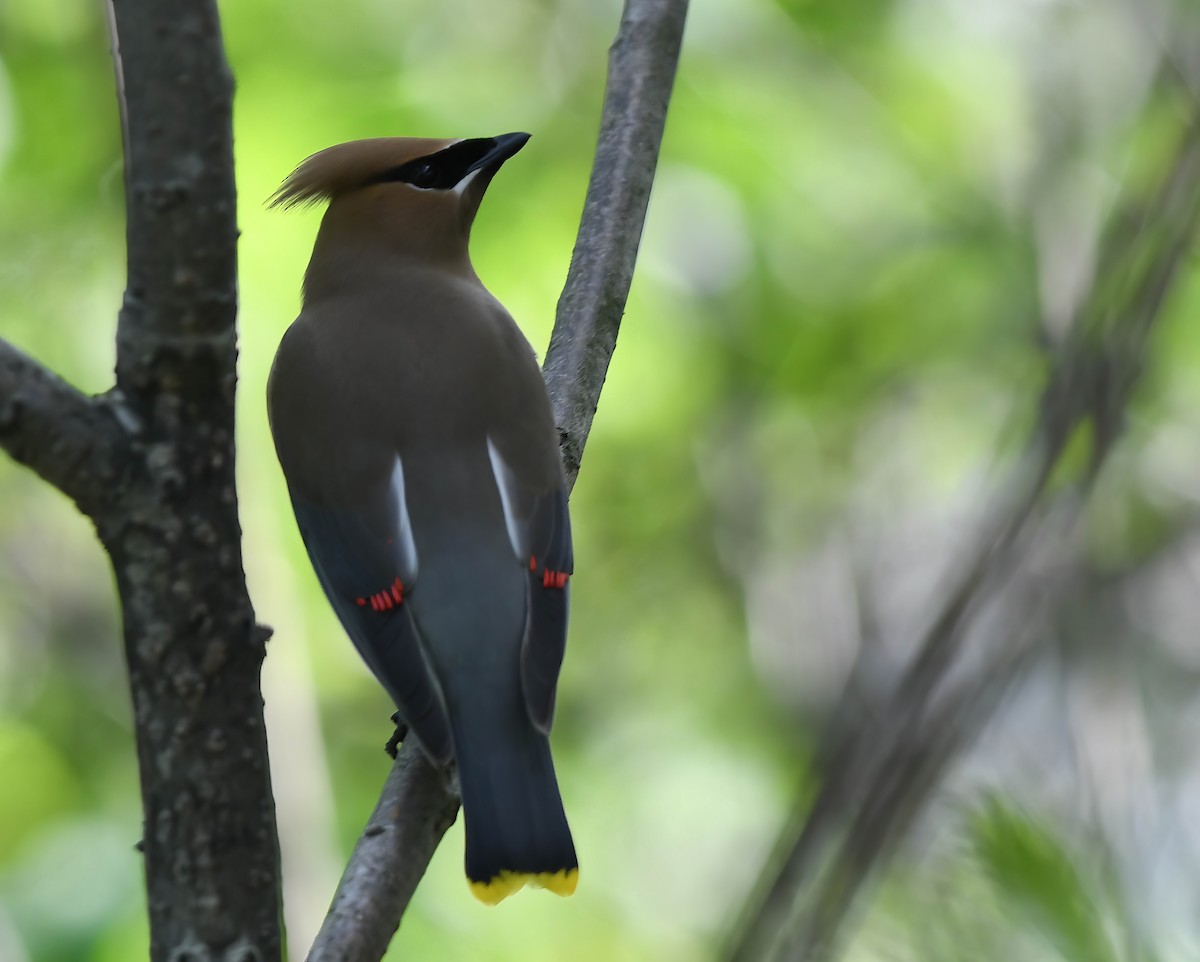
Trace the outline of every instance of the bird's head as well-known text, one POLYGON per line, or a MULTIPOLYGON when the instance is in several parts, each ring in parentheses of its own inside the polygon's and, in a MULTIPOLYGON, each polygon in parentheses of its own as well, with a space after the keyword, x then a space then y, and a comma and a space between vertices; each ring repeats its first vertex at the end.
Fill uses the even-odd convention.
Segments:
POLYGON ((470 228, 488 184, 504 162, 518 152, 531 136, 526 133, 508 133, 496 137, 463 139, 382 138, 354 141, 330 147, 307 158, 270 199, 270 206, 288 206, 330 202, 318 242, 352 248, 366 244, 380 251, 389 250, 429 260, 465 260, 470 228))

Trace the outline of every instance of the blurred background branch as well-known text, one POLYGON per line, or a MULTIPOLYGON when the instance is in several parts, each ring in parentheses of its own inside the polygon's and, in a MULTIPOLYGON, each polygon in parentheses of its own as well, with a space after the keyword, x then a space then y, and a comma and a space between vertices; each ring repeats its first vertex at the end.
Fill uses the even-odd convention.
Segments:
POLYGON ((1094 480, 1121 433, 1131 396, 1143 373, 1150 338, 1185 254, 1193 245, 1200 208, 1200 116, 1188 110, 1178 146, 1156 185, 1128 188, 1099 247, 1093 283, 1062 340, 1052 348, 1047 382, 1024 458, 996 494, 992 517, 958 568, 963 573, 936 608, 929 627, 891 694, 869 698, 849 685, 817 752, 822 780, 814 800, 801 799, 800 834, 789 828, 782 841, 782 862, 752 902, 729 953, 730 960, 774 959, 823 960, 838 957, 853 906, 887 862, 958 752, 973 741, 1033 644, 1048 645, 1051 626, 1076 597, 1084 564, 1077 525, 1094 480), (1069 445, 1082 431, 1089 435, 1083 470, 1063 463, 1069 445))
MULTIPOLYGON (((612 48, 600 128, 585 205, 566 283, 560 301, 544 372, 560 434, 568 490, 573 488, 625 308, 659 154, 683 33, 689 0, 627 0, 612 48)), ((455 817, 459 803, 444 774, 425 763, 420 748, 410 741, 401 746, 377 807, 354 850, 325 921, 309 955, 309 962, 376 962, 381 958, 438 844, 455 817)))

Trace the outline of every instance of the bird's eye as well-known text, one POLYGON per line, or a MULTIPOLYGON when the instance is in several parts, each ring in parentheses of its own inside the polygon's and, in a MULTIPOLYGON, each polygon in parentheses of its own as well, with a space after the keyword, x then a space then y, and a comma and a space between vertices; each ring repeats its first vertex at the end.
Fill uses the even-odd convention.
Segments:
POLYGON ((438 173, 434 165, 428 161, 423 161, 416 165, 407 178, 409 183, 420 188, 430 188, 436 185, 438 178, 438 173))

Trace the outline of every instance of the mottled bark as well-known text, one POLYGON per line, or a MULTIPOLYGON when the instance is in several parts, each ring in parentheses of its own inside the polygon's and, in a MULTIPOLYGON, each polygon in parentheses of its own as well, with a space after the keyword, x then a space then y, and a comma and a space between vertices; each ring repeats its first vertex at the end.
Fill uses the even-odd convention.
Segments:
POLYGON ((224 56, 216 4, 207 0, 112 0, 109 13, 125 137, 128 283, 118 324, 116 387, 102 396, 86 397, 7 344, 0 343, 0 446, 70 496, 92 520, 111 557, 121 600, 144 809, 144 850, 153 959, 157 962, 270 962, 281 958, 278 857, 259 679, 268 629, 256 626, 243 575, 234 472, 234 403, 236 347, 236 227, 231 115, 232 81, 224 56))
POLYGON ((236 378, 236 200, 232 146, 232 78, 225 58, 217 8, 212 0, 112 0, 114 49, 124 102, 128 280, 117 332, 117 382, 133 453, 119 508, 94 520, 113 561, 122 607, 145 814, 144 843, 153 959, 267 960, 281 958, 280 875, 259 676, 267 632, 256 627, 243 573, 234 471, 234 397, 236 378))
MULTIPOLYGON (((599 137, 580 229, 547 354, 544 373, 559 430, 567 486, 574 485, 627 300, 681 46, 688 0, 628 0, 612 50, 599 137)), ((410 742, 402 746, 377 808, 353 853, 326 920, 308 958, 310 962, 377 962, 382 956, 440 840, 457 813, 458 800, 443 783, 442 776, 420 759, 420 749, 410 742)))
POLYGON ((94 517, 114 501, 128 457, 127 439, 117 420, 116 409, 109 399, 85 396, 5 341, 0 341, 0 445, 17 461, 25 465, 73 499, 84 513, 94 517))

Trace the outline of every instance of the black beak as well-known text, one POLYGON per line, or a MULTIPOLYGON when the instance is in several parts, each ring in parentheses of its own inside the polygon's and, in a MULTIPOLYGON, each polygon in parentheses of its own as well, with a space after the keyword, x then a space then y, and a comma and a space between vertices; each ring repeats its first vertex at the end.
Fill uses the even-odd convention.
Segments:
POLYGON ((470 173, 476 170, 487 168, 493 170, 497 169, 507 160, 521 150, 531 137, 529 133, 519 132, 500 135, 492 139, 490 149, 469 167, 466 173, 470 173))

